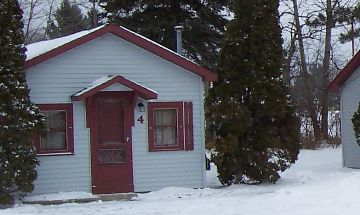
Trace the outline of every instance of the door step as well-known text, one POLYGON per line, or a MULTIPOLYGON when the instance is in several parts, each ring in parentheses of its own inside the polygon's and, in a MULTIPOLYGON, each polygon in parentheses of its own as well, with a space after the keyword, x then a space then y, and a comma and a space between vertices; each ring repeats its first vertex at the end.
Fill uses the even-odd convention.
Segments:
POLYGON ((114 194, 104 194, 94 195, 94 197, 81 198, 65 199, 37 200, 23 200, 22 203, 25 204, 30 204, 51 205, 57 205, 69 203, 86 203, 100 201, 133 201, 138 195, 135 193, 116 193, 114 194))

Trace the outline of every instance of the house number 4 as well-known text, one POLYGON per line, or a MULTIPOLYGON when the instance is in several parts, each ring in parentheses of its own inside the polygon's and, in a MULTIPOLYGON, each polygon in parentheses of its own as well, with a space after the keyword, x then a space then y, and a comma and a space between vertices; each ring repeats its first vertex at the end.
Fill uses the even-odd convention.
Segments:
POLYGON ((144 120, 142 115, 136 120, 139 121, 140 123, 144 123, 144 120))

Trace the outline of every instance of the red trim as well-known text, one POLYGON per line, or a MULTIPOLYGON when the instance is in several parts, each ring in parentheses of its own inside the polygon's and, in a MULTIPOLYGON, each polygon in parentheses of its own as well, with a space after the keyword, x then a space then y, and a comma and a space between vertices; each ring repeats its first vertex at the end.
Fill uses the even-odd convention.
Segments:
POLYGON ((193 107, 192 102, 185 102, 184 104, 185 128, 185 150, 188 151, 194 150, 193 133, 193 107))
MULTIPOLYGON (((139 94, 136 90, 135 92, 134 90, 132 98, 131 107, 133 111, 131 112, 134 112, 136 106, 137 100, 138 96, 139 98, 139 94)), ((135 124, 135 117, 136 116, 132 115, 133 117, 131 119, 131 125, 134 126, 135 124)), ((156 93, 156 97, 157 99, 157 95, 156 93)))
POLYGON ((82 94, 75 96, 71 96, 72 101, 80 101, 85 99, 112 85, 116 83, 119 83, 134 90, 136 94, 145 99, 157 99, 157 93, 154 92, 141 86, 136 83, 124 78, 125 77, 119 76, 114 76, 114 77, 106 82, 99 85, 90 90, 85 92, 82 94))
MULTIPOLYGON (((190 146, 186 147, 185 141, 189 139, 185 135, 187 132, 188 127, 187 123, 192 123, 192 118, 187 121, 185 119, 188 114, 187 112, 184 113, 184 102, 152 102, 148 104, 148 132, 149 150, 150 152, 159 151, 173 151, 184 150, 184 149, 188 150, 192 150, 190 146), (177 113, 178 123, 177 127, 178 129, 177 145, 165 146, 158 146, 155 144, 154 131, 153 127, 154 123, 154 109, 177 109, 177 113)), ((185 106, 188 110, 189 110, 189 106, 185 106)), ((192 130, 192 124, 191 127, 192 130)))
POLYGON ((333 80, 329 85, 328 87, 328 91, 334 92, 338 92, 342 86, 353 73, 359 68, 360 64, 360 50, 347 64, 333 80))
MULTIPOLYGON (((97 125, 98 121, 97 116, 98 112, 95 107, 96 98, 90 96, 87 100, 86 107, 87 125, 90 129, 90 137, 91 159, 91 166, 92 188, 92 193, 111 193, 114 191, 105 192, 96 188, 96 166, 97 164, 96 151, 99 138, 98 129, 97 125)), ((132 99, 136 99, 134 96, 134 92, 128 92, 120 91, 114 92, 108 91, 106 92, 99 92, 95 97, 108 96, 114 96, 124 98, 126 102, 129 107, 125 109, 125 122, 125 131, 124 135, 129 137, 128 155, 130 159, 128 169, 129 176, 130 178, 131 184, 128 185, 130 189, 124 192, 134 192, 133 179, 133 174, 132 151, 132 136, 131 123, 134 117, 134 110, 132 107, 132 99)))
POLYGON ((97 30, 79 38, 47 52, 39 56, 33 58, 25 62, 24 68, 28 69, 36 65, 48 60, 69 50, 92 40, 108 33, 111 33, 142 48, 185 69, 190 71, 202 77, 206 81, 217 81, 219 76, 215 73, 187 59, 182 57, 175 53, 164 48, 159 45, 148 40, 130 31, 125 28, 118 26, 114 24, 109 24, 104 27, 97 30))
POLYGON ((88 97, 86 100, 86 124, 87 128, 92 128, 92 122, 94 121, 92 113, 94 112, 93 109, 93 97, 88 97))
POLYGON ((59 110, 66 111, 66 125, 67 129, 66 134, 67 138, 66 141, 67 145, 67 149, 65 150, 42 150, 41 147, 41 140, 40 135, 36 135, 34 142, 37 149, 37 155, 65 155, 74 154, 74 142, 73 121, 73 107, 72 103, 68 103, 64 104, 38 104, 37 106, 39 107, 40 111, 52 111, 59 110))

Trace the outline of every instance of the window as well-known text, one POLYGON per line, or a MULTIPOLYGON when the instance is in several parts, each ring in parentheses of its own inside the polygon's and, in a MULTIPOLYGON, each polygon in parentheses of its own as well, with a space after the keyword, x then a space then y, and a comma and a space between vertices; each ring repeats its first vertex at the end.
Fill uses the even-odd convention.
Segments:
POLYGON ((177 121, 178 121, 177 116, 177 109, 155 109, 154 112, 154 130, 155 128, 154 135, 155 140, 154 142, 156 146, 177 145, 178 130, 177 121))
POLYGON ((37 154, 40 155, 68 154, 74 154, 73 133, 73 115, 72 104, 41 104, 37 106, 41 109, 40 110, 45 116, 45 125, 46 131, 43 133, 35 137, 35 145, 37 149, 37 154))
POLYGON ((149 151, 165 151, 188 150, 193 150, 192 111, 192 102, 153 102, 148 104, 148 117, 149 151))

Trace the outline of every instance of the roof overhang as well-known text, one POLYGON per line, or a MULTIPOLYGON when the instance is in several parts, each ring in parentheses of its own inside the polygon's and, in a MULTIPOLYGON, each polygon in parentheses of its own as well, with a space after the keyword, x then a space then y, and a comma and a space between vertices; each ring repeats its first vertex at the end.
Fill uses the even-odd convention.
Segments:
POLYGON ((138 96, 142 98, 147 100, 152 99, 157 99, 157 93, 154 91, 150 89, 135 82, 129 80, 123 77, 118 75, 119 76, 107 76, 99 79, 95 81, 89 86, 71 96, 71 100, 74 101, 81 101, 86 99, 87 98, 92 96, 102 90, 114 84, 118 83, 123 85, 129 88, 135 92, 136 92, 138 96))
POLYGON ((25 70, 46 61, 67 51, 104 35, 108 33, 111 33, 148 51, 183 68, 189 71, 202 77, 203 81, 218 81, 218 74, 210 70, 195 63, 171 50, 168 49, 144 37, 123 27, 113 24, 109 24, 91 32, 64 44, 39 55, 26 61, 24 65, 25 70))
POLYGON ((339 92, 341 88, 343 85, 352 74, 359 68, 360 64, 360 50, 347 64, 338 74, 331 82, 328 87, 328 91, 333 92, 339 92))

